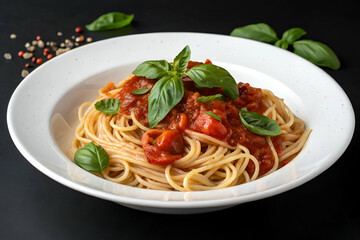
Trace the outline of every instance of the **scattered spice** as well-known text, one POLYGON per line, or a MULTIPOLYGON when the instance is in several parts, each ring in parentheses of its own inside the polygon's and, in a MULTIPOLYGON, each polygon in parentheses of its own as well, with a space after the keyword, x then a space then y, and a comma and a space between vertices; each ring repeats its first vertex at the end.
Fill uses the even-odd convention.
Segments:
POLYGON ((28 76, 29 73, 30 72, 25 69, 23 69, 21 73, 21 75, 24 79, 27 75, 28 76))
POLYGON ((18 54, 19 57, 23 57, 24 51, 19 51, 18 54))
POLYGON ((75 30, 76 33, 81 33, 83 31, 81 27, 76 27, 75 30))
POLYGON ((80 37, 76 37, 75 41, 78 43, 84 42, 84 36, 82 35, 78 36, 80 37))
POLYGON ((37 44, 39 48, 44 48, 45 45, 43 41, 41 40, 39 40, 37 44))
POLYGON ((26 51, 33 52, 35 50, 35 46, 30 46, 26 48, 28 50, 26 51))
POLYGON ((43 63, 43 59, 42 58, 38 58, 37 60, 36 58, 36 63, 37 65, 41 65, 43 63))
MULTIPOLYGON (((34 40, 25 43, 24 46, 26 50, 22 50, 17 53, 20 58, 26 59, 30 59, 29 62, 25 63, 25 68, 30 69, 28 68, 36 67, 36 65, 41 65, 44 61, 52 59, 56 56, 71 50, 72 48, 77 47, 85 43, 89 43, 94 40, 90 37, 85 37, 82 33, 85 31, 80 27, 75 27, 75 33, 80 35, 71 35, 71 39, 66 39, 62 42, 58 43, 54 41, 44 41, 40 35, 37 35, 34 40)), ((26 77, 30 72, 24 68, 21 73, 21 77, 26 77)), ((9 53, 4 53, 4 58, 8 60, 12 59, 12 55, 9 53)), ((9 38, 14 39, 17 37, 15 34, 11 34, 9 38)), ((63 33, 59 31, 57 34, 58 37, 62 37, 63 33)))
POLYGON ((24 52, 26 53, 23 53, 23 58, 25 59, 29 59, 33 57, 33 54, 28 52, 24 52))
POLYGON ((11 60, 12 59, 12 55, 9 53, 4 53, 4 58, 7 60, 11 60))

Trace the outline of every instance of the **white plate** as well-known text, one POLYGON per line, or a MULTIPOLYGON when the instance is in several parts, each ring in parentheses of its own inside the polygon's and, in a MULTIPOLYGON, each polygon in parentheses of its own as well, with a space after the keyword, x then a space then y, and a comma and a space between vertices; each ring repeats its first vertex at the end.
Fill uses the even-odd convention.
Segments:
POLYGON ((151 33, 119 37, 97 42, 72 50, 47 62, 32 72, 16 89, 9 103, 7 119, 10 133, 14 143, 27 160, 39 170, 53 179, 69 187, 84 193, 134 208, 152 212, 171 213, 191 213, 212 211, 263 198, 283 192, 306 182, 318 175, 329 167, 343 154, 353 135, 355 122, 354 114, 350 101, 339 85, 321 69, 292 53, 273 46, 245 39, 213 34, 191 33, 151 33), (284 98, 289 107, 313 129, 306 145, 294 161, 274 173, 250 183, 224 189, 201 192, 171 192, 140 189, 110 182, 95 176, 77 166, 65 156, 72 140, 74 127, 77 123, 77 108, 82 102, 93 100, 98 94, 97 90, 103 87, 110 81, 117 83, 129 75, 138 64, 146 60, 166 59, 170 61, 187 45, 191 46, 192 60, 203 61, 208 58, 215 64, 226 68, 238 81, 249 82, 252 86, 270 89, 279 97, 284 98))

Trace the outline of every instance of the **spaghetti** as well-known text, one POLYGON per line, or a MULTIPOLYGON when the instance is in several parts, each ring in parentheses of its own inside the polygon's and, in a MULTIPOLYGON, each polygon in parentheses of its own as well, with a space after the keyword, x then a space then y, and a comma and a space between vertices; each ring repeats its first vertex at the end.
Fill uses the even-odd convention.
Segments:
MULTIPOLYGON (((198 191, 224 188, 252 181, 275 171, 293 159, 303 147, 312 129, 306 129, 304 121, 296 117, 285 104, 283 100, 277 97, 270 91, 252 87, 248 84, 237 83, 240 95, 237 99, 213 100, 204 103, 197 101, 198 97, 222 93, 220 88, 208 88, 196 89, 193 82, 186 77, 182 78, 185 88, 185 92, 182 99, 157 126, 150 130, 147 120, 149 92, 139 95, 132 94, 134 90, 146 88, 151 89, 157 80, 132 75, 117 86, 110 82, 104 89, 99 90, 99 96, 93 103, 89 102, 84 103, 79 107, 78 114, 80 122, 75 132, 75 138, 73 144, 73 151, 77 150, 92 142, 103 147, 109 155, 110 162, 108 167, 97 175, 114 182, 135 187, 159 190, 198 191), (244 107, 251 111, 260 113, 277 122, 281 129, 281 135, 273 137, 256 135, 245 128, 239 118, 239 110, 244 107), (96 102, 111 98, 119 99, 121 103, 119 114, 106 114, 97 110, 94 106, 96 102), (204 113, 205 109, 219 116, 219 121, 204 113), (162 163, 159 159, 166 159, 162 163)), ((201 63, 189 62, 190 67, 201 63)))

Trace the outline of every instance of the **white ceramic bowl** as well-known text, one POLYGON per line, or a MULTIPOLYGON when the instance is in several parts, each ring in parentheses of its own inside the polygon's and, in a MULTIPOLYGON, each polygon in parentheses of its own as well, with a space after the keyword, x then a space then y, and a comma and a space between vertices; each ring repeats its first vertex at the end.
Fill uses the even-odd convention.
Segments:
POLYGON ((57 57, 34 70, 29 76, 25 78, 15 91, 9 103, 7 117, 9 130, 14 143, 26 159, 39 170, 51 178, 69 187, 84 193, 121 204, 133 208, 151 212, 185 214, 212 211, 263 198, 283 192, 300 185, 313 178, 331 166, 342 154, 350 142, 354 129, 355 122, 353 109, 347 96, 335 81, 321 69, 288 51, 269 45, 250 40, 220 35, 196 33, 150 33, 113 38, 83 46, 57 57), (94 100, 98 94, 97 90, 103 87, 110 81, 117 83, 129 75, 138 64, 147 60, 165 59, 171 61, 182 48, 187 45, 191 46, 192 60, 203 61, 208 58, 215 64, 226 68, 238 81, 249 82, 252 86, 270 89, 278 96, 283 98, 295 114, 302 118, 313 131, 310 136, 306 145, 299 155, 289 164, 270 175, 249 183, 220 190, 197 192, 172 192, 140 189, 110 182, 83 170, 68 159, 66 154, 73 138, 74 128, 77 124, 77 108, 82 102, 94 100))

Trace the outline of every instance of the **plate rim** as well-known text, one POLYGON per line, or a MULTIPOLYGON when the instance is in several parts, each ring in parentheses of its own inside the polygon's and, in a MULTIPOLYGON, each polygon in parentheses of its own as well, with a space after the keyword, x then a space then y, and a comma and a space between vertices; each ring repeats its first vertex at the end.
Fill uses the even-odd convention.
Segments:
MULTIPOLYGON (((36 69, 27 77, 18 85, 12 94, 7 109, 7 123, 9 132, 12 139, 17 148, 25 158, 28 161, 37 169, 52 179, 68 187, 86 194, 108 200, 113 201, 119 201, 124 204, 128 204, 140 206, 155 207, 162 208, 166 207, 175 208, 201 208, 217 206, 223 206, 252 201, 268 197, 290 190, 309 181, 326 170, 337 161, 346 150, 352 139, 355 127, 355 114, 351 102, 342 87, 329 75, 322 69, 308 62, 310 64, 327 75, 346 98, 348 105, 353 116, 350 120, 352 123, 349 129, 350 135, 347 142, 343 144, 342 150, 338 152, 337 156, 330 161, 328 161, 326 166, 319 171, 311 171, 309 174, 283 185, 268 189, 264 191, 221 199, 206 200, 182 201, 172 201, 141 199, 132 198, 94 189, 88 186, 84 186, 75 181, 72 181, 55 173, 37 160, 23 145, 21 139, 17 136, 13 120, 14 111, 13 106, 15 103, 15 97, 17 93, 27 81, 30 81, 33 73, 40 71, 51 63, 47 62, 36 69)), ((157 32, 153 33, 146 33, 134 34, 96 41, 96 42, 79 47, 57 57, 58 58, 64 58, 69 55, 74 53, 80 49, 99 44, 104 44, 118 38, 128 38, 156 35, 182 34, 195 35, 204 35, 229 38, 230 36, 220 34, 188 32, 157 32)), ((264 43, 258 42, 253 40, 240 38, 244 41, 256 42, 256 44, 265 45, 275 48, 277 47, 264 43)), ((141 189, 147 191, 160 191, 156 190, 141 189)), ((302 58, 290 52, 292 55, 302 59, 302 58)), ((288 51, 278 48, 281 51, 288 51)))

